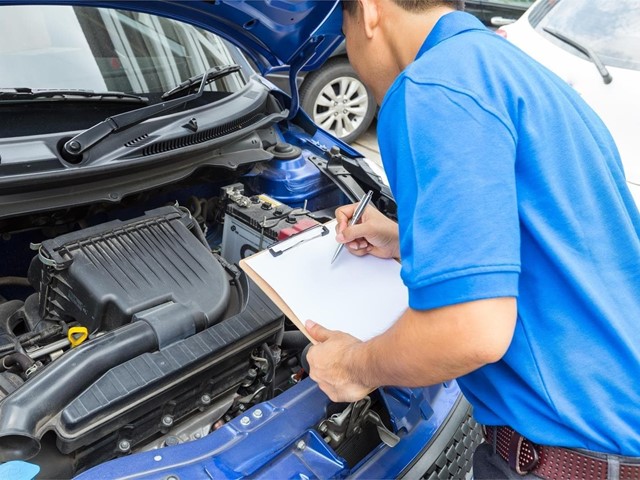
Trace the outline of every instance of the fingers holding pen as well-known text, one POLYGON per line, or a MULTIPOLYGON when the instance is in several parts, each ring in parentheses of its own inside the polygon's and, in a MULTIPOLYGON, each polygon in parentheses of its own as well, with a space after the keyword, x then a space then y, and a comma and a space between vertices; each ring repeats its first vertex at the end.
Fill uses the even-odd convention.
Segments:
POLYGON ((373 247, 367 240, 367 236, 372 234, 371 225, 367 223, 367 219, 373 207, 367 205, 358 224, 352 225, 348 225, 356 211, 358 203, 344 206, 336 210, 336 217, 337 221, 336 230, 336 242, 344 243, 347 248, 357 255, 363 255, 369 252, 373 247))
POLYGON ((373 195, 373 191, 369 190, 365 196, 356 204, 349 205, 337 210, 336 214, 338 221, 338 231, 341 232, 347 228, 361 221, 365 222, 365 213, 373 195))
POLYGON ((369 252, 373 247, 367 239, 367 235, 371 234, 369 225, 363 224, 357 224, 344 229, 341 233, 337 233, 336 240, 339 242, 344 243, 347 248, 354 254, 359 255, 363 255, 369 252))
POLYGON ((343 232, 349 225, 349 222, 354 215, 358 205, 357 203, 353 203, 338 208, 335 212, 337 222, 336 229, 336 233, 339 234, 343 232))
POLYGON ((346 245, 350 253, 359 256, 370 254, 382 258, 400 258, 399 245, 398 225, 371 205, 366 207, 359 222, 353 225, 349 225, 351 218, 356 213, 357 203, 341 207, 335 211, 338 222, 336 228, 336 241, 346 245))

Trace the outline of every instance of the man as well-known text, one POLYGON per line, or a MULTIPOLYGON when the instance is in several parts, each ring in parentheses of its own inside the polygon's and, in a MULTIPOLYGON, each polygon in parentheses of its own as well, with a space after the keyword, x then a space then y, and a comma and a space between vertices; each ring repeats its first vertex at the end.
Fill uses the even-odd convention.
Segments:
POLYGON ((602 122, 566 84, 466 13, 455 11, 451 2, 428 0, 359 0, 344 2, 343 29, 350 61, 379 102, 378 137, 382 158, 398 207, 398 226, 370 207, 359 225, 347 227, 354 205, 338 209, 337 241, 345 243, 353 254, 402 259, 402 277, 409 291, 409 307, 389 331, 366 342, 309 322, 308 330, 320 342, 309 351, 310 375, 334 401, 355 401, 381 385, 422 386, 457 378, 479 421, 487 426, 489 444, 477 452, 473 470, 477 479, 531 473, 547 478, 639 476, 640 450, 640 216, 627 189, 617 149, 602 122))

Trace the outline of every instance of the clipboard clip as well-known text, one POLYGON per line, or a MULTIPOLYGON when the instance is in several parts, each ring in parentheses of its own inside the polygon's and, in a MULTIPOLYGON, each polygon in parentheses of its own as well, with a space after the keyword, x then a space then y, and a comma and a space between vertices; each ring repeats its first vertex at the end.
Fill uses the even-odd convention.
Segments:
POLYGON ((276 257, 297 246, 310 240, 327 235, 330 230, 325 226, 320 224, 302 231, 288 238, 274 244, 269 247, 268 249, 272 256, 276 257))

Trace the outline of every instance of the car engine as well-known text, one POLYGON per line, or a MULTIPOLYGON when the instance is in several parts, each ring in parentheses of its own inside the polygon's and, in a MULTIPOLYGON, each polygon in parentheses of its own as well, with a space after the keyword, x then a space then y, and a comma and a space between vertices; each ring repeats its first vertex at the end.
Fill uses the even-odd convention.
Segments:
MULTIPOLYGON (((265 196, 246 197, 240 183, 222 189, 225 200, 213 199, 218 210, 209 224, 201 214, 205 199, 191 199, 189 208, 177 205, 160 206, 129 220, 117 219, 69 231, 30 245, 33 254, 26 278, 3 276, 0 282, 10 293, 33 289, 24 299, 0 299, 0 461, 26 459, 41 466, 43 477, 66 478, 104 461, 135 451, 149 450, 200 438, 254 405, 295 384, 301 378, 300 353, 309 341, 291 326, 285 332, 285 317, 231 262, 209 247, 214 234, 233 261, 258 250, 264 242, 273 242, 279 232, 297 228, 298 220, 311 221, 306 215, 271 199, 278 208, 268 205, 265 196), (251 217, 267 218, 264 214, 279 217, 266 230, 254 228, 254 234, 263 238, 244 237, 257 224, 251 217), (207 241, 206 228, 217 229, 207 241)), ((24 232, 4 236, 11 244, 19 241, 24 232)))

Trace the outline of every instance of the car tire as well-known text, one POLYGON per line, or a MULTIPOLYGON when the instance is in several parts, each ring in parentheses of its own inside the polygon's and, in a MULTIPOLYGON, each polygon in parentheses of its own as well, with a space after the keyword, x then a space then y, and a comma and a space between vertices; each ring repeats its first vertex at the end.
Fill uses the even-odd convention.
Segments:
POLYGON ((358 77, 346 58, 334 58, 325 63, 320 69, 312 72, 307 75, 300 89, 300 98, 301 106, 314 121, 319 126, 347 143, 351 143, 368 129, 375 115, 377 106, 374 97, 358 77))

